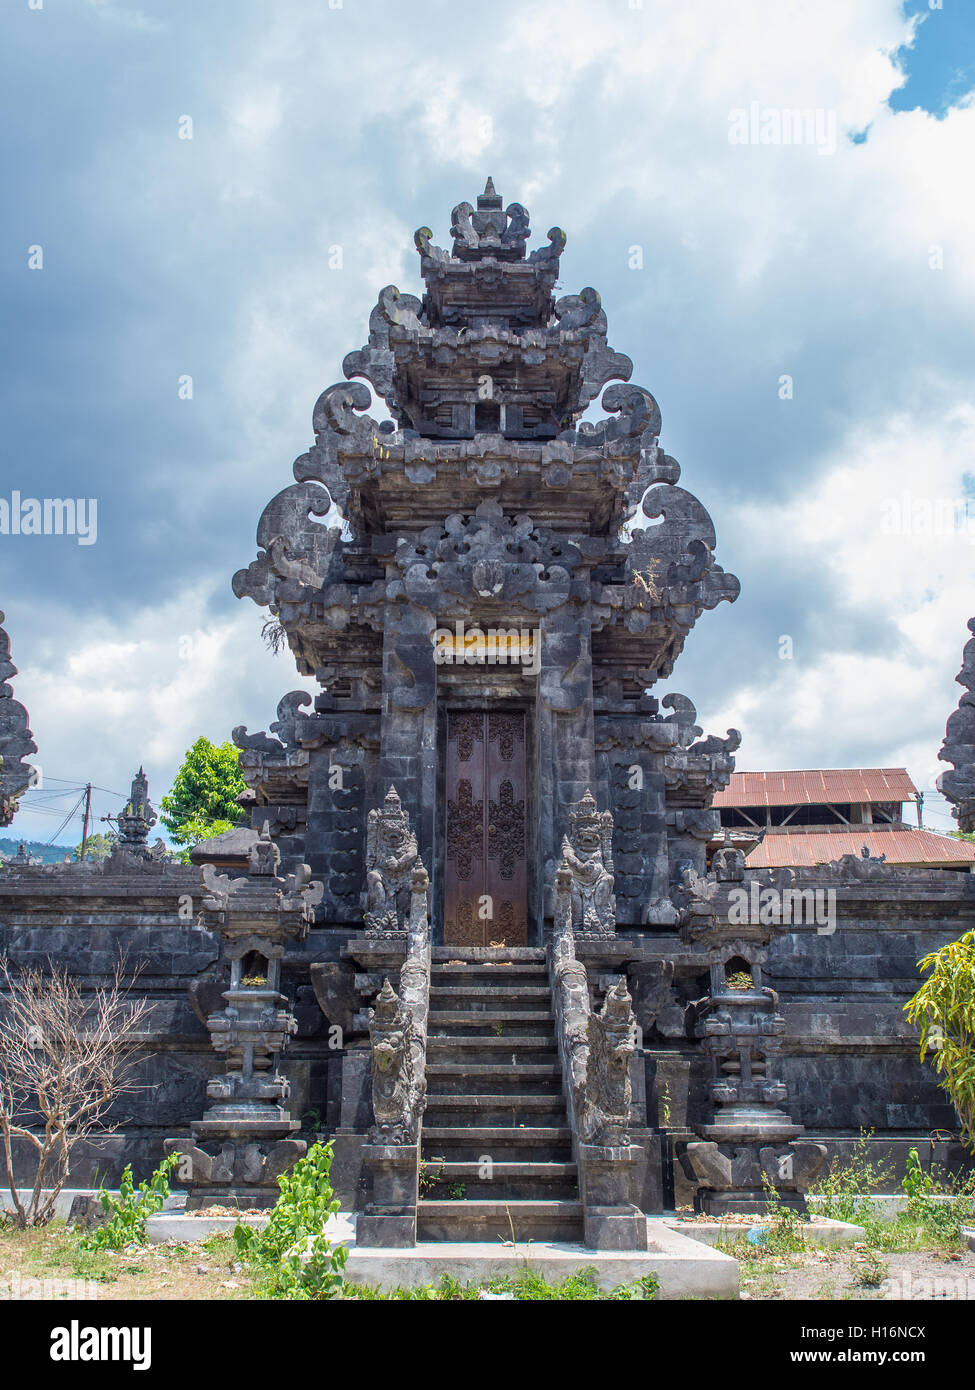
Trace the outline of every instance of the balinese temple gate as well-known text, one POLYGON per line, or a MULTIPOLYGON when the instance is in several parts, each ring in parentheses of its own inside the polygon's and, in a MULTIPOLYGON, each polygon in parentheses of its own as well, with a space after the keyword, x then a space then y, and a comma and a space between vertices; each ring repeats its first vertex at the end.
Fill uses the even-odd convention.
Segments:
MULTIPOLYGON (((501 201, 490 180, 476 204, 453 209, 450 251, 417 232, 423 297, 382 289, 364 346, 344 359, 345 381, 326 389, 313 410, 315 441, 258 522, 258 558, 234 576, 234 591, 269 610, 270 631, 318 688, 284 693, 268 733, 235 729, 251 823, 195 846, 186 866, 147 841, 155 816, 141 769, 105 861, 40 865, 25 851, 0 866, 0 951, 16 970, 64 963, 88 994, 125 959, 154 1003, 138 1079, 108 1145, 82 1146, 71 1161, 74 1182, 117 1181, 126 1163, 142 1178, 173 1151, 189 1206, 274 1203, 280 1178, 316 1139, 334 1142, 333 1183, 362 1248, 450 1240, 581 1241, 594 1248, 647 1250, 647 1214, 691 1204, 707 1212, 763 1210, 769 1183, 796 1208, 827 1155, 843 1160, 866 1129, 872 1162, 903 1166, 915 1148, 927 1166, 961 1176, 970 1161, 955 1133, 956 1118, 904 1014, 922 956, 972 928, 975 879, 970 873, 893 866, 864 853, 802 870, 750 870, 710 804, 732 773, 739 734, 704 737, 690 698, 664 688, 694 622, 740 587, 714 560, 714 527, 659 443, 660 415, 652 394, 630 383, 631 361, 611 348, 597 291, 554 297, 565 236, 557 227, 530 253, 528 211, 501 201)), ((0 632, 0 824, 9 824, 34 775, 27 711, 13 696, 7 634, 0 632)), ((942 782, 964 829, 974 823, 971 642, 941 757, 956 767, 942 782)), ((14 1156, 24 1186, 33 1182, 33 1149, 18 1139, 14 1156)))
MULTIPOLYGON (((738 597, 739 582, 716 563, 713 523, 658 443, 660 412, 650 391, 629 383, 633 363, 607 344, 607 319, 595 289, 554 298, 565 234, 556 226, 530 254, 528 210, 502 201, 490 179, 476 204, 453 209, 449 252, 417 231, 423 298, 385 287, 370 318, 368 343, 344 359, 345 382, 326 389, 314 408, 315 445, 294 463, 295 482, 271 500, 258 525, 259 558, 234 577, 235 592, 271 609, 303 674, 316 677, 322 693, 285 695, 269 736, 235 730, 257 824, 267 821, 287 872, 306 864, 323 890, 316 923, 346 934, 338 960, 310 967, 325 1016, 347 1022, 336 1165, 356 1175, 360 1243, 407 1244, 421 1238, 492 1238, 507 1231, 513 1203, 521 1236, 585 1238, 592 1246, 645 1247, 644 1211, 661 1209, 660 1141, 648 1130, 637 1013, 663 999, 686 920, 702 978, 720 992, 727 962, 758 974, 764 934, 701 951, 714 908, 692 902, 716 823, 709 801, 731 774, 738 733, 702 739, 691 700, 675 692, 656 697, 701 612, 738 597), (462 1178, 451 1201, 437 1201, 437 1182, 462 1178), (593 424, 581 418, 599 394, 605 417, 593 424), (372 388, 391 418, 372 419, 372 388)), ((755 1142, 793 1139, 799 1131, 775 1105, 786 1094, 766 1065, 783 1022, 757 985, 719 1022, 714 1064, 727 1124, 699 1154, 727 1204, 763 1189, 755 1142)))

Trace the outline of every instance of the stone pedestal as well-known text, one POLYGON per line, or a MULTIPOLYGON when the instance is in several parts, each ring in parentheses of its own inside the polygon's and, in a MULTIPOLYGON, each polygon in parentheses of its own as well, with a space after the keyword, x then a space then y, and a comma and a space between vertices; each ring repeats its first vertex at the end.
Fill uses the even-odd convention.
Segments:
POLYGON ((356 1240, 357 1246, 389 1247, 408 1247, 416 1245, 419 1162, 419 1142, 411 1144, 369 1144, 363 1146, 362 1157, 372 1175, 373 1188, 372 1201, 358 1218, 356 1240))
POLYGON ((631 1144, 615 1147, 580 1143, 578 1149, 581 1195, 583 1204, 585 1243, 592 1249, 646 1250, 648 1246, 646 1217, 633 1199, 640 1174, 645 1163, 645 1154, 639 1146, 631 1144))

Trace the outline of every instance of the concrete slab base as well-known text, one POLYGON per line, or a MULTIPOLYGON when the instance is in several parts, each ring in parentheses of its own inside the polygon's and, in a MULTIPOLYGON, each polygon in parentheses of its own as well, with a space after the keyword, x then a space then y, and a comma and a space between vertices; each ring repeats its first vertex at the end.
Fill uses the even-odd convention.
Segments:
MULTIPOLYGON (((84 1199, 97 1200, 100 1189, 92 1187, 64 1187, 55 1199, 54 1212, 54 1220, 68 1220, 76 1199, 84 1199)), ((2 1189, 0 1193, 0 1211, 11 1212, 16 1210, 12 1195, 8 1189, 2 1189)), ((182 1206, 184 1200, 178 1195, 173 1195, 165 1200, 165 1207, 182 1206)), ((26 1205, 31 1196, 32 1188, 18 1188, 18 1194, 22 1203, 26 1205)), ((121 1191, 116 1188, 105 1188, 106 1193, 111 1197, 118 1199, 121 1191)), ((44 1189, 45 1196, 50 1189, 44 1189)))
POLYGON ((240 1216, 232 1215, 211 1215, 205 1210, 191 1212, 181 1211, 161 1212, 148 1218, 146 1222, 146 1231, 149 1244, 160 1244, 172 1241, 183 1243, 201 1242, 217 1233, 231 1234, 239 1221, 261 1230, 269 1220, 269 1214, 240 1216))
MULTIPOLYGON (((744 1237, 749 1230, 771 1228, 768 1219, 757 1215, 752 1225, 738 1222, 706 1221, 684 1221, 680 1218, 663 1218, 671 1229, 691 1239, 712 1246, 721 1243, 733 1243, 736 1239, 744 1237)), ((822 1217, 815 1217, 803 1224, 802 1230, 808 1244, 820 1246, 845 1246, 863 1239, 866 1232, 862 1226, 822 1217)))
MULTIPOLYGON (((434 1284, 446 1273, 461 1283, 480 1283, 530 1268, 543 1274, 550 1283, 559 1282, 574 1272, 589 1267, 596 1268, 598 1288, 606 1290, 652 1273, 659 1279, 661 1299, 738 1297, 738 1261, 677 1230, 663 1217, 647 1217, 648 1251, 597 1251, 576 1243, 530 1242, 516 1246, 494 1242, 420 1242, 416 1246, 397 1249, 358 1246, 356 1240, 357 1213, 338 1213, 327 1222, 326 1232, 334 1244, 344 1243, 349 1250, 344 1277, 350 1282, 386 1289, 434 1284)), ((173 1211, 159 1213, 146 1221, 150 1243, 202 1241, 217 1232, 232 1233, 237 1217, 173 1211)), ((267 1222, 266 1215, 242 1218, 260 1229, 267 1222)))
MULTIPOLYGON (((517 1246, 486 1242, 428 1242, 398 1250, 358 1247, 354 1235, 355 1216, 339 1217, 349 1231, 345 1279, 385 1289, 435 1284, 445 1272, 461 1283, 478 1283, 516 1273, 527 1266, 554 1283, 585 1267, 596 1269, 598 1287, 604 1291, 652 1273, 659 1279, 661 1299, 738 1297, 738 1261, 723 1253, 707 1248, 669 1227, 659 1218, 648 1218, 648 1251, 597 1251, 575 1243, 533 1242, 517 1246)), ((343 1239, 337 1224, 333 1239, 343 1239)))
MULTIPOLYGON (((869 1204, 869 1215, 878 1220, 894 1220, 908 1209, 909 1198, 903 1194, 870 1193, 857 1195, 853 1198, 856 1202, 869 1204)), ((961 1198, 948 1194, 932 1194, 925 1197, 927 1201, 934 1203, 953 1203, 970 1199, 961 1198)), ((824 1203, 825 1198, 818 1196, 808 1196, 807 1202, 811 1212, 824 1203)))

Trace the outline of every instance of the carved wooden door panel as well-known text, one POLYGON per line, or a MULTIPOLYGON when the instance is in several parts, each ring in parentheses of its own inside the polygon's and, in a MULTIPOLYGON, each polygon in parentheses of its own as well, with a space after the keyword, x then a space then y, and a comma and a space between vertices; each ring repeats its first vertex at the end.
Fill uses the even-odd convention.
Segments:
POLYGON ((500 940, 509 946, 527 945, 527 856, 526 733, 524 712, 448 712, 446 775, 445 874, 445 944, 483 946, 500 940))

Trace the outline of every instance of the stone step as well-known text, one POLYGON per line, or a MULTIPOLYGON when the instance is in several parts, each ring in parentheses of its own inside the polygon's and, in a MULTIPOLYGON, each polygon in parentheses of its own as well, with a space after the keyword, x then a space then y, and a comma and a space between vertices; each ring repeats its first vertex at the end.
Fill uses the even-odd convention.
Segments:
POLYGON ((556 1078, 561 1077, 561 1068, 557 1062, 537 1063, 499 1063, 437 1062, 431 1063, 427 1061, 426 1076, 459 1077, 471 1077, 556 1078))
POLYGON ((426 1162, 433 1156, 451 1162, 478 1162, 490 1157, 496 1164, 501 1162, 520 1163, 528 1156, 532 1162, 568 1163, 572 1161, 571 1134, 568 1126, 512 1125, 487 1126, 482 1124, 463 1127, 452 1125, 425 1125, 422 1134, 422 1152, 426 1162))
MULTIPOLYGON (((575 1178, 577 1174, 576 1164, 572 1162, 494 1162, 491 1170, 495 1179, 518 1177, 531 1177, 542 1179, 575 1178)), ((429 1175, 435 1172, 445 1180, 481 1178, 484 1166, 476 1161, 445 1161, 441 1167, 437 1163, 437 1155, 423 1158, 429 1175)))
POLYGON ((571 1144, 571 1130, 568 1125, 542 1126, 483 1125, 467 1127, 428 1125, 424 1122, 422 1132, 423 1143, 432 1145, 454 1142, 467 1142, 483 1144, 487 1153, 487 1146, 518 1145, 571 1144))
POLYGON ((498 948, 486 947, 437 946, 432 948, 432 964, 437 965, 454 961, 461 961, 465 963, 493 963, 501 965, 510 963, 514 965, 530 963, 544 964, 546 960, 546 952, 543 948, 511 947, 498 948))
POLYGON ((466 1021, 447 1024, 429 1024, 428 1043, 454 1042, 469 1049, 475 1049, 481 1044, 494 1039, 514 1046, 528 1044, 541 1049, 555 1047, 553 1029, 549 1022, 506 1022, 499 1025, 487 1023, 466 1021))
POLYGON ((457 960, 431 964, 431 978, 444 980, 456 978, 463 979, 468 978, 486 981, 493 979, 503 980, 522 979, 534 982, 547 983, 549 978, 546 966, 522 963, 500 965, 487 962, 478 962, 457 960))
POLYGON ((427 1111, 434 1109, 460 1108, 487 1109, 494 1107, 507 1110, 512 1109, 551 1109, 553 1100, 562 1100, 561 1091, 557 1097, 513 1092, 509 1094, 499 1093, 485 1093, 427 1094, 427 1111))
POLYGON ((556 1066, 535 1068, 530 1066, 508 1065, 503 1066, 455 1064, 448 1069, 428 1062, 426 1070, 429 1085, 440 1095, 474 1094, 481 1096, 495 1091, 508 1097, 521 1095, 552 1098, 562 1094, 561 1074, 556 1066))
POLYGON ((550 1201, 577 1200, 578 1188, 575 1164, 570 1161, 530 1162, 492 1161, 489 1166, 478 1160, 457 1160, 445 1155, 424 1156, 421 1174, 423 1200, 484 1201, 523 1200, 550 1201))
POLYGON ((546 1010, 473 1008, 466 1009, 430 1009, 428 1017, 430 1024, 450 1025, 457 1024, 472 1024, 480 1026, 495 1026, 500 1023, 503 1027, 506 1023, 536 1023, 550 1025, 554 1017, 551 1011, 546 1010))
POLYGON ((438 1050, 451 1057, 459 1051, 470 1052, 476 1055, 513 1054, 528 1052, 542 1056, 558 1055, 557 1044, 551 1032, 548 1036, 479 1034, 475 1035, 452 1034, 428 1036, 427 1051, 428 1059, 438 1050))
POLYGON ((428 1098, 425 1116, 431 1125, 449 1124, 473 1127, 500 1127, 534 1123, 549 1126, 560 1126, 566 1119, 565 1102, 561 1093, 548 1095, 502 1094, 468 1094, 444 1095, 428 1098))
POLYGON ((547 985, 526 984, 515 981, 499 981, 490 985, 442 984, 431 983, 430 992, 431 1007, 435 1001, 452 1000, 468 1002, 473 1009, 483 1002, 491 1004, 503 999, 506 1008, 514 1007, 509 1001, 514 998, 549 1002, 552 993, 547 985))
POLYGON ((494 1242, 500 1239, 518 1244, 534 1241, 577 1241, 581 1239, 583 1228, 581 1202, 568 1200, 516 1200, 502 1201, 468 1200, 420 1200, 417 1211, 417 1239, 424 1240, 494 1242))

